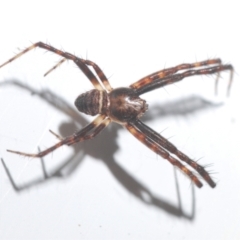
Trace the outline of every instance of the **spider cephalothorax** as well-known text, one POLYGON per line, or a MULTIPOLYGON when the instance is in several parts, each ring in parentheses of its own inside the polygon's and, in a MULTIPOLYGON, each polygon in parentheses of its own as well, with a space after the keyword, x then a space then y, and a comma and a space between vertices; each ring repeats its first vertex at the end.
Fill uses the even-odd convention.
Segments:
MULTIPOLYGON (((216 185, 205 168, 193 160, 179 150, 165 138, 150 128, 138 119, 144 114, 148 107, 145 100, 141 99, 140 95, 158 88, 180 81, 186 77, 197 75, 217 74, 217 77, 221 71, 229 70, 231 74, 228 89, 229 92, 233 76, 233 69, 232 65, 228 64, 223 65, 220 59, 210 59, 205 61, 188 64, 182 64, 153 73, 145 77, 134 83, 127 88, 119 88, 113 89, 105 75, 98 65, 91 61, 79 58, 69 53, 57 49, 47 44, 41 42, 37 42, 24 50, 0 66, 0 68, 16 59, 32 49, 39 47, 55 53, 63 57, 61 61, 47 72, 45 76, 54 69, 65 61, 66 59, 71 60, 75 63, 92 83, 95 89, 82 94, 76 99, 75 104, 79 111, 94 116, 100 114, 92 122, 82 129, 70 136, 63 138, 55 134, 60 140, 58 143, 43 151, 35 154, 24 153, 19 151, 7 150, 7 151, 25 156, 34 157, 42 157, 63 145, 69 145, 91 139, 104 129, 112 120, 124 126, 134 136, 150 149, 184 172, 194 183, 198 188, 203 186, 197 175, 180 162, 184 162, 193 168, 211 187, 215 187, 216 185), (93 68, 97 75, 97 78, 92 71, 89 67, 93 68), (182 72, 176 73, 183 70, 187 70, 182 72)), ((215 84, 217 85, 218 77, 215 84)))
POLYGON ((106 113, 107 113, 112 120, 117 122, 120 123, 125 123, 132 120, 139 118, 144 114, 148 107, 145 100, 141 99, 132 88, 116 88, 109 93, 109 106, 106 113))

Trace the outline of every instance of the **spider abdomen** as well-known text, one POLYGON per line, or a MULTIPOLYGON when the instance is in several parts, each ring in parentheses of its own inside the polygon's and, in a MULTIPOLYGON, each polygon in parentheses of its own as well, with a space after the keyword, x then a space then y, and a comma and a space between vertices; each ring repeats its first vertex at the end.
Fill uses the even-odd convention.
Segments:
POLYGON ((108 97, 106 92, 95 89, 93 89, 78 96, 76 100, 75 101, 75 105, 79 111, 89 115, 95 116, 95 115, 106 112, 106 110, 108 103, 108 97))

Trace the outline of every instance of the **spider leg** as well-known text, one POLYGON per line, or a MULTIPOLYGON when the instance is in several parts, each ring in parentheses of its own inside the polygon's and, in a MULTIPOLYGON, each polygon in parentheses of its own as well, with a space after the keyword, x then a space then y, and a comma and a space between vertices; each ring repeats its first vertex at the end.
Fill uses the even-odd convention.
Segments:
POLYGON ((157 154, 166 159, 173 165, 177 167, 189 177, 194 183, 197 187, 201 188, 202 186, 202 184, 198 177, 194 175, 195 174, 191 171, 179 161, 168 153, 165 149, 161 147, 159 143, 155 142, 152 138, 141 131, 136 125, 136 121, 134 121, 127 123, 125 126, 130 133, 140 141, 157 154))
POLYGON ((103 122, 90 133, 83 137, 79 137, 75 140, 74 141, 70 141, 68 144, 69 146, 76 143, 77 142, 81 142, 87 140, 89 140, 93 138, 97 135, 106 127, 111 123, 111 119, 110 118, 106 118, 103 122))
POLYGON ((232 83, 233 75, 233 66, 231 65, 220 65, 216 66, 210 67, 196 70, 194 69, 186 71, 182 73, 170 75, 166 77, 162 78, 159 77, 149 82, 137 89, 136 88, 136 92, 139 96, 140 95, 158 88, 180 81, 186 77, 188 77, 196 75, 208 75, 221 72, 222 71, 229 70, 230 72, 230 79, 228 85, 228 87, 227 92, 229 96, 230 88, 232 83))
POLYGON ((180 151, 170 142, 152 129, 150 128, 139 120, 137 120, 134 122, 134 126, 156 143, 161 146, 165 149, 171 153, 176 155, 179 159, 185 162, 198 172, 209 185, 210 185, 213 189, 216 185, 212 179, 211 178, 208 172, 200 165, 191 159, 186 155, 180 151))
POLYGON ((110 91, 113 89, 110 84, 108 80, 107 79, 107 78, 104 73, 97 64, 89 60, 86 60, 82 59, 83 62, 89 66, 92 66, 95 71, 102 82, 107 90, 110 91))
MULTIPOLYGON (((203 61, 192 63, 185 64, 181 64, 174 67, 168 68, 158 71, 146 76, 145 77, 130 85, 131 88, 138 89, 153 81, 160 79, 161 79, 170 75, 172 75, 176 73, 181 70, 183 70, 200 67, 212 65, 221 65, 221 59, 211 59, 203 61)), ((218 78, 217 76, 216 83, 218 78)))
POLYGON ((1 65, 0 64, 0 68, 6 65, 11 62, 20 57, 24 54, 33 49, 37 47, 45 49, 48 51, 52 52, 61 56, 64 58, 71 60, 76 64, 91 82, 96 89, 100 90, 104 90, 103 88, 95 76, 89 68, 82 60, 82 59, 75 56, 67 52, 64 52, 49 45, 42 42, 37 42, 16 55, 1 65))
POLYGON ((63 139, 59 142, 51 147, 45 150, 35 154, 20 152, 19 151, 7 150, 9 152, 29 157, 42 157, 48 154, 61 146, 66 145, 70 146, 71 145, 75 143, 91 139, 93 138, 100 132, 109 124, 111 120, 104 115, 100 115, 92 122, 82 129, 76 133, 63 139))
MULTIPOLYGON (((80 59, 87 65, 90 66, 92 66, 94 70, 97 74, 97 75, 104 85, 107 90, 110 91, 112 90, 112 88, 104 73, 97 64, 89 60, 80 59)), ((48 75, 51 72, 61 65, 61 64, 67 60, 68 59, 64 58, 62 59, 54 66, 44 74, 44 76, 48 75)))
POLYGON ((64 58, 62 59, 55 65, 44 74, 44 78, 46 76, 51 72, 61 65, 61 64, 67 60, 68 59, 64 58))

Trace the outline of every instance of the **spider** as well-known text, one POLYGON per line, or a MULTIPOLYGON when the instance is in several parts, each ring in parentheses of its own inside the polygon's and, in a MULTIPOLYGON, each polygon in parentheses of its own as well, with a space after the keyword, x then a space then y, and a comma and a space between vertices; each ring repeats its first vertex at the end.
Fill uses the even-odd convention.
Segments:
POLYGON ((154 152, 171 163, 185 173, 197 187, 201 188, 203 185, 196 174, 197 172, 213 189, 216 185, 208 172, 202 166, 175 147, 172 143, 139 120, 148 108, 146 101, 139 97, 140 95, 158 88, 180 81, 185 78, 196 75, 204 75, 217 74, 215 89, 216 91, 219 76, 221 71, 230 70, 230 78, 228 86, 228 94, 229 92, 233 77, 233 66, 229 64, 222 64, 220 59, 213 59, 187 64, 181 64, 174 67, 164 69, 148 75, 127 87, 113 89, 104 73, 97 64, 91 61, 80 58, 67 52, 62 51, 42 42, 37 42, 13 57, 1 65, 0 68, 13 61, 34 48, 38 47, 54 53, 63 57, 61 60, 44 75, 45 76, 65 61, 70 59, 75 63, 91 82, 95 89, 91 90, 79 95, 75 101, 75 105, 79 111, 92 116, 98 115, 93 121, 82 129, 72 135, 63 138, 50 130, 60 141, 56 144, 43 151, 33 154, 10 150, 6 151, 13 153, 29 157, 42 157, 48 154, 63 145, 70 145, 91 139, 96 136, 113 121, 123 126, 136 138, 154 152), (196 173, 190 170, 182 162, 188 164, 196 173), (97 76, 95 76, 92 70, 94 70, 97 76), (184 72, 178 73, 181 69, 184 72))

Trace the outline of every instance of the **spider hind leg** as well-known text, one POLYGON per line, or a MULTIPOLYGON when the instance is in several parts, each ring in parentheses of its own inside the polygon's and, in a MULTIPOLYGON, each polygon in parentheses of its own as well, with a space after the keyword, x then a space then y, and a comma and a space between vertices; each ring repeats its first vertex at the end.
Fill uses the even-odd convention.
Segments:
POLYGON ((195 161, 191 159, 185 154, 179 150, 170 142, 165 138, 155 131, 143 123, 139 120, 134 121, 134 126, 138 128, 141 132, 147 136, 157 144, 169 152, 173 154, 179 158, 182 161, 186 163, 199 173, 199 174, 213 189, 216 185, 215 182, 212 180, 209 174, 204 168, 204 167, 200 165, 195 161))
POLYGON ((169 161, 170 163, 178 168, 190 178, 195 185, 199 188, 200 188, 204 185, 202 183, 196 175, 185 166, 178 160, 172 156, 162 147, 152 139, 152 138, 145 134, 136 126, 135 121, 134 121, 126 124, 125 126, 130 133, 145 145, 157 154, 161 156, 163 158, 169 161))

